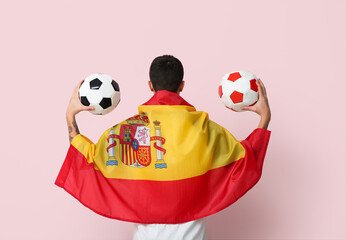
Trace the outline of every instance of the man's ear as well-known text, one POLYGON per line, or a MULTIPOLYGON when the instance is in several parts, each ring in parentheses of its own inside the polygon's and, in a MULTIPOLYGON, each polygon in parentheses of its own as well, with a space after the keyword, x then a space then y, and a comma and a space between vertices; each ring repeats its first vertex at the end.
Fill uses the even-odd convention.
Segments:
POLYGON ((149 87, 152 92, 156 92, 155 91, 153 87, 152 83, 149 79, 148 83, 149 87))
POLYGON ((178 93, 182 92, 185 84, 185 81, 182 81, 178 89, 178 93))

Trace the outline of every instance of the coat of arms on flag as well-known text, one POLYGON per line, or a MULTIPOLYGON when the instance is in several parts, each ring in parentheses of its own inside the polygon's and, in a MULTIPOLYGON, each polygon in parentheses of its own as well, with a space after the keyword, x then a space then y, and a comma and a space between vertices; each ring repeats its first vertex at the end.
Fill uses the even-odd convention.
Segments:
POLYGON ((150 145, 150 128, 143 126, 136 126, 125 124, 121 125, 119 138, 120 142, 120 157, 122 162, 126 165, 136 167, 144 167, 148 166, 151 162, 150 145))
POLYGON ((107 149, 109 156, 106 166, 118 166, 118 162, 115 157, 115 148, 118 140, 119 148, 119 157, 122 163, 128 166, 137 167, 145 167, 150 165, 151 161, 151 141, 155 141, 153 146, 156 150, 156 159, 155 168, 167 168, 167 166, 163 159, 163 155, 167 152, 162 146, 165 142, 165 139, 161 135, 161 129, 159 120, 154 122, 155 127, 155 136, 150 137, 150 132, 149 121, 146 115, 142 114, 143 115, 137 115, 126 120, 126 123, 120 124, 119 136, 115 134, 115 127, 110 130, 108 141, 109 145, 107 149))

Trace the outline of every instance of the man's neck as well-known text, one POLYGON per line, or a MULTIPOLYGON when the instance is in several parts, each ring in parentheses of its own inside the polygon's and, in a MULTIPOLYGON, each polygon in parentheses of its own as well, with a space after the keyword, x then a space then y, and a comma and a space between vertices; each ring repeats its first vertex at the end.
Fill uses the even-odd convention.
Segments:
POLYGON ((143 104, 144 105, 185 105, 193 107, 193 106, 183 99, 178 93, 170 91, 164 90, 159 90, 152 96, 150 100, 143 104))

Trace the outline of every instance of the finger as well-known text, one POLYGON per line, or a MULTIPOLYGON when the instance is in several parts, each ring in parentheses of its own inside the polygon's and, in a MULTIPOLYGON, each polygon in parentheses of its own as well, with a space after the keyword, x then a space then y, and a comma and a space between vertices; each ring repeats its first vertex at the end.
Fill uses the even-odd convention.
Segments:
POLYGON ((265 97, 264 94, 263 88, 261 84, 259 77, 256 82, 258 86, 259 98, 260 99, 264 98, 265 97))
POLYGON ((263 93, 266 98, 267 95, 266 89, 261 79, 259 79, 259 81, 263 90, 263 93))
POLYGON ((255 108, 253 106, 249 107, 251 106, 246 107, 245 105, 245 107, 241 107, 241 110, 248 111, 255 111, 255 108))
POLYGON ((84 79, 80 81, 78 85, 78 88, 80 88, 80 87, 84 81, 84 79))
POLYGON ((81 86, 84 81, 85 80, 81 80, 75 88, 74 92, 76 95, 79 91, 80 86, 81 86))
POLYGON ((91 111, 95 110, 95 108, 91 106, 84 106, 83 109, 83 111, 91 111))

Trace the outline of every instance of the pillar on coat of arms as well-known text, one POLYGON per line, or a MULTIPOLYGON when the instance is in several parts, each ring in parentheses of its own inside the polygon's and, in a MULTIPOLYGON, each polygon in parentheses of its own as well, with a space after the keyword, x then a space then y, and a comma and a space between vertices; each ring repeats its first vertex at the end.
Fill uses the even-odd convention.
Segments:
POLYGON ((115 128, 112 128, 109 134, 110 137, 108 138, 109 144, 108 153, 109 155, 108 160, 106 164, 108 166, 118 166, 118 162, 115 157, 115 141, 114 136, 115 132, 115 128))
MULTIPOLYGON (((163 158, 163 151, 156 149, 156 155, 157 159, 155 164, 155 168, 167 168, 167 164, 165 162, 163 158)), ((160 122, 158 121, 154 121, 155 136, 160 137, 161 137, 161 129, 160 122)), ((162 141, 160 140, 156 140, 156 145, 160 148, 162 148, 162 141)))

